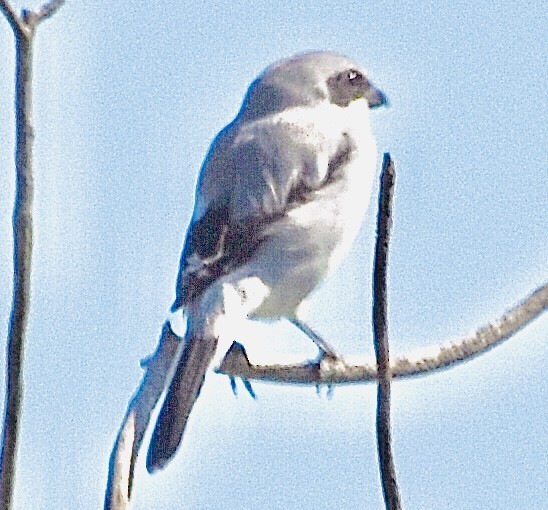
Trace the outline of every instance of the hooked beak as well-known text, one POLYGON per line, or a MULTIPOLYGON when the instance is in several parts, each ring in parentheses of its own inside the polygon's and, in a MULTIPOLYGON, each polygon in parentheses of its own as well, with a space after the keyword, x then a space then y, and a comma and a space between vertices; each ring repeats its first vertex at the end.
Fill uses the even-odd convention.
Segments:
POLYGON ((371 85, 366 92, 365 97, 368 103, 370 110, 381 106, 388 106, 389 104, 388 98, 386 96, 382 91, 371 85))

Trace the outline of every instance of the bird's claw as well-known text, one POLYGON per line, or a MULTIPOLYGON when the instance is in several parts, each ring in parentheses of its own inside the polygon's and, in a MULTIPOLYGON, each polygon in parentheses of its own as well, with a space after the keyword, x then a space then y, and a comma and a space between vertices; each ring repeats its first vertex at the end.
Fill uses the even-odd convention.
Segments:
POLYGON ((229 376, 230 385, 234 396, 237 396, 237 387, 235 378, 231 376, 229 376))
MULTIPOLYGON (((327 351, 320 349, 317 359, 313 363, 318 367, 318 371, 321 372, 323 364, 335 364, 340 362, 344 362, 342 357, 333 351, 327 351)), ((321 397, 321 389, 324 385, 327 389, 326 396, 329 400, 333 397, 335 385, 331 383, 324 384, 316 384, 316 392, 319 397, 321 397)))
POLYGON ((321 390, 323 386, 325 386, 327 390, 326 392, 326 396, 328 400, 331 400, 333 396, 334 392, 334 385, 330 383, 326 383, 328 384, 316 384, 316 393, 319 398, 321 398, 321 390))
MULTIPOLYGON (((253 389, 251 383, 246 379, 242 379, 243 384, 245 388, 249 394, 253 399, 257 399, 256 394, 253 389)), ((236 380, 233 376, 229 376, 230 383, 233 394, 237 397, 238 395, 236 380)))
POLYGON ((256 399, 256 395, 249 380, 245 379, 242 379, 244 386, 250 395, 253 399, 256 399))

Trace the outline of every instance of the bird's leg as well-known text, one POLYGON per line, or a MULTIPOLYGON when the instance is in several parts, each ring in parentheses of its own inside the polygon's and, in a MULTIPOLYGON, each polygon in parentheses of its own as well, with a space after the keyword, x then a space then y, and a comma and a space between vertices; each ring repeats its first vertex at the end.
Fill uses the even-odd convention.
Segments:
POLYGON ((335 360, 341 358, 332 347, 317 333, 305 323, 300 320, 296 318, 289 318, 289 321, 302 331, 306 335, 314 342, 321 352, 321 357, 327 357, 331 358, 335 360))
MULTIPOLYGON (((289 321, 297 327, 311 339, 317 346, 320 350, 320 355, 317 364, 320 365, 322 361, 328 358, 332 361, 340 360, 341 358, 331 346, 311 328, 305 323, 296 318, 290 318, 289 321)), ((327 384, 327 394, 328 398, 331 398, 333 394, 333 384, 327 384)), ((316 387, 317 394, 320 396, 320 387, 319 383, 316 387)))

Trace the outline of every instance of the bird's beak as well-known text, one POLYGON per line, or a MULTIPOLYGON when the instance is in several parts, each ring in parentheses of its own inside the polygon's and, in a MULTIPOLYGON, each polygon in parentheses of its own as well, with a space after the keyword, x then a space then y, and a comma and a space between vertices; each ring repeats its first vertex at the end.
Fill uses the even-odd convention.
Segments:
POLYGON ((365 94, 365 97, 368 103, 370 109, 376 108, 382 106, 388 106, 389 102, 388 99, 384 93, 372 85, 371 85, 365 94))

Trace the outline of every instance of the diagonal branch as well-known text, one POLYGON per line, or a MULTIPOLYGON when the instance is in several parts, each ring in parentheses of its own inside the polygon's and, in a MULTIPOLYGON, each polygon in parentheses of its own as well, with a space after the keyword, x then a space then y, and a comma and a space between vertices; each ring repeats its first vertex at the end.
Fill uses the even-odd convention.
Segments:
POLYGON ((13 9, 10 4, 7 0, 0 0, 0 10, 4 15, 9 23, 13 31, 15 32, 20 29, 20 25, 21 23, 16 13, 13 9))
POLYGON ((64 4, 65 0, 52 0, 43 4, 42 6, 35 10, 22 10, 20 17, 7 0, 0 0, 0 10, 4 15, 9 23, 14 33, 21 32, 32 32, 37 25, 42 21, 54 15, 60 7, 64 4))
POLYGON ((130 508, 130 504, 135 464, 150 417, 169 379, 170 371, 183 340, 172 331, 168 321, 163 326, 157 349, 153 355, 142 363, 146 371, 139 387, 129 404, 110 457, 108 478, 104 506, 104 510, 125 510, 130 508))
POLYGON ((52 0, 49 2, 47 2, 41 6, 38 10, 34 11, 34 15, 33 16, 36 23, 40 22, 54 15, 60 7, 64 4, 65 0, 52 0))

